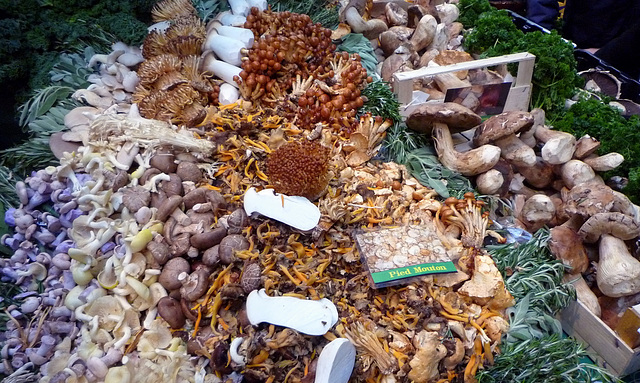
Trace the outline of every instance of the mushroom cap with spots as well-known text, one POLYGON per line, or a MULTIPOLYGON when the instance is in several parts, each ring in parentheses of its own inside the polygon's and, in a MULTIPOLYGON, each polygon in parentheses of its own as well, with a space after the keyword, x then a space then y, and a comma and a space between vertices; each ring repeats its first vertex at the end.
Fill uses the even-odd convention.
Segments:
POLYGON ((519 133, 528 129, 533 126, 534 118, 530 113, 522 111, 508 111, 491 117, 486 120, 476 129, 473 140, 474 145, 478 147, 511 135, 519 133))
POLYGON ((430 135, 432 132, 434 123, 443 123, 447 125, 452 133, 457 133, 471 129, 477 126, 482 122, 481 117, 468 108, 456 103, 450 102, 442 103, 426 103, 417 107, 406 119, 406 123, 407 127, 413 130, 430 135))

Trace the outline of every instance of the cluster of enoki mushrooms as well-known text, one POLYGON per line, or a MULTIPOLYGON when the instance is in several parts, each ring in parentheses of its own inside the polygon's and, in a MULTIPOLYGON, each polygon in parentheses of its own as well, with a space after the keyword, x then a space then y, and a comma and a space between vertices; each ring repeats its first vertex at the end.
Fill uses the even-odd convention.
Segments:
MULTIPOLYGON (((367 114, 356 116, 368 78, 356 54, 336 53, 328 32, 303 15, 252 10, 247 27, 255 33, 256 44, 247 57, 269 58, 266 70, 248 63, 238 81, 248 99, 222 106, 210 99, 218 90, 210 73, 197 71, 192 49, 175 48, 181 40, 194 47, 193 39, 179 39, 180 30, 195 36, 193 29, 202 28, 189 1, 166 0, 158 4, 155 15, 181 14, 182 20, 167 36, 152 34, 153 48, 142 51, 163 59, 140 68, 156 73, 145 73, 137 95, 146 107, 123 114, 104 114, 93 122, 87 144, 64 157, 61 166, 47 169, 48 178, 70 185, 64 208, 85 216, 70 227, 71 238, 88 245, 61 253, 73 275, 74 297, 56 301, 76 314, 71 320, 80 327, 59 343, 43 371, 55 374, 43 380, 145 382, 163 376, 164 381, 223 382, 313 382, 319 354, 332 339, 348 338, 358 350, 351 382, 473 382, 476 371, 491 365, 508 324, 503 311, 514 303, 494 263, 481 247, 485 236, 492 234, 484 204, 471 194, 439 202, 434 191, 420 184, 402 165, 374 159, 391 121, 367 114), (355 231, 413 224, 434 225, 459 270, 455 273, 423 277, 395 287, 372 288, 352 236, 355 231), (266 323, 252 325, 247 318, 247 295, 262 288, 268 295, 315 300, 328 299, 337 307, 338 323, 322 336, 305 335, 293 329, 266 323), (322 212, 319 225, 305 232, 266 217, 244 215, 242 199, 248 188, 273 188, 309 198, 322 212), (161 98, 172 97, 169 109, 153 105, 161 98), (188 65, 181 64, 183 52, 189 52, 188 65), (160 54, 163 42, 172 46, 168 52, 160 54), (181 114, 180 105, 189 105, 188 114, 181 114), (109 308, 99 308, 97 302, 109 303, 109 308)), ((31 323, 11 322, 12 331, 23 335, 27 346, 14 341, 17 348, 37 347, 50 309, 34 311, 31 323)))

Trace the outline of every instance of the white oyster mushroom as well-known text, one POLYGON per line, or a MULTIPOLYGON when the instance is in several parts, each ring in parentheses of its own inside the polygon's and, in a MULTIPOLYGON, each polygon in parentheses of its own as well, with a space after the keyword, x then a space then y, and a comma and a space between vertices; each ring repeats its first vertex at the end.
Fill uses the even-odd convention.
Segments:
POLYGON ((337 309, 331 301, 325 298, 318 300, 308 300, 291 297, 282 296, 278 297, 269 297, 263 288, 259 291, 255 290, 250 293, 247 299, 246 305, 247 315, 249 320, 252 325, 256 325, 263 322, 286 327, 291 328, 299 332, 310 335, 324 335, 338 321, 338 314, 337 309))

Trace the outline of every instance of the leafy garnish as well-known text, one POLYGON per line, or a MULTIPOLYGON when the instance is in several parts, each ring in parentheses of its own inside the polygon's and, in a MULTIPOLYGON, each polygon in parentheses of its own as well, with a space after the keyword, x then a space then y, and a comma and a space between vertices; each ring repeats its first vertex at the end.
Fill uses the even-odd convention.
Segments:
POLYGON ((557 383, 562 382, 619 382, 607 370, 592 363, 581 361, 589 356, 584 347, 571 338, 562 338, 558 334, 539 338, 534 338, 518 342, 508 343, 502 346, 502 353, 496 358, 493 366, 485 370, 480 370, 476 376, 479 383, 545 382, 557 383))
POLYGON ((539 313, 544 313, 553 315, 568 305, 571 301, 575 300, 575 291, 571 284, 566 284, 561 281, 564 275, 564 266, 561 261, 554 258, 549 249, 548 244, 550 234, 548 229, 544 228, 537 231, 531 240, 523 244, 492 245, 487 247, 495 262, 498 269, 504 277, 506 287, 518 301, 528 295, 531 309, 539 313))
POLYGON ((334 29, 338 26, 339 21, 338 8, 335 1, 327 0, 269 0, 268 2, 274 12, 288 11, 296 13, 309 15, 313 22, 322 24, 325 28, 334 29))
POLYGON ((378 63, 378 59, 376 57, 372 46, 369 40, 359 33, 350 33, 342 38, 336 49, 338 51, 344 51, 350 53, 356 53, 360 55, 362 65, 367 71, 368 75, 375 79, 379 78, 376 71, 376 67, 378 63))

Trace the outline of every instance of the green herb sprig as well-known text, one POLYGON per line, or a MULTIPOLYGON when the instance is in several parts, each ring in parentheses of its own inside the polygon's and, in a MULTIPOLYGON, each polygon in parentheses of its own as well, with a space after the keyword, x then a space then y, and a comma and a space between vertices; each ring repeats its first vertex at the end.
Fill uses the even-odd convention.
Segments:
POLYGON ((489 369, 479 371, 476 377, 480 383, 544 382, 551 383, 570 382, 619 382, 619 380, 612 376, 603 368, 591 363, 585 363, 580 361, 589 356, 583 346, 570 338, 562 338, 556 334, 538 339, 532 339, 505 344, 502 348, 502 352, 495 360, 495 364, 489 369))
POLYGON ((530 308, 540 313, 545 313, 553 315, 568 305, 575 297, 575 291, 571 284, 565 284, 562 280, 564 273, 564 266, 561 262, 554 258, 549 249, 548 245, 550 234, 548 229, 544 228, 537 231, 529 242, 522 244, 492 245, 486 247, 494 260, 498 269, 504 277, 506 287, 517 300, 529 296, 530 308))

